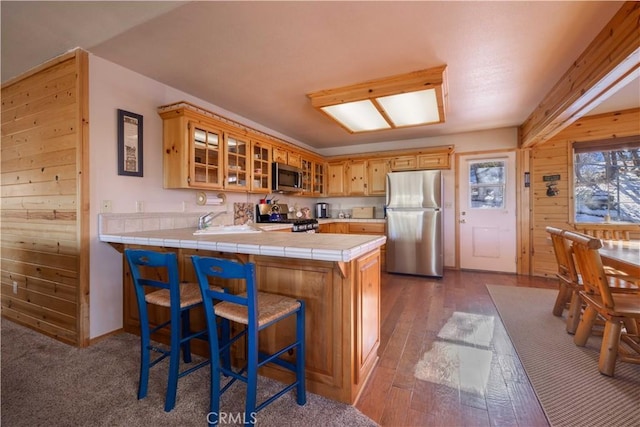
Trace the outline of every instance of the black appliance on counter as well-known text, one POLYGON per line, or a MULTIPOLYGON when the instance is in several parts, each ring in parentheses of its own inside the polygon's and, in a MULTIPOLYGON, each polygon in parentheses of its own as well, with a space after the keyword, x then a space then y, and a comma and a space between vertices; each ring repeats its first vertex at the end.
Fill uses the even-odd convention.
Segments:
POLYGON ((316 203, 315 208, 315 212, 316 218, 330 218, 329 209, 329 204, 327 203, 316 203))
POLYGON ((258 223, 288 223, 292 224, 292 232, 301 232, 314 233, 318 232, 319 225, 317 219, 303 218, 288 218, 288 205, 280 204, 276 204, 272 205, 268 204, 258 204, 256 207, 256 218, 258 223))

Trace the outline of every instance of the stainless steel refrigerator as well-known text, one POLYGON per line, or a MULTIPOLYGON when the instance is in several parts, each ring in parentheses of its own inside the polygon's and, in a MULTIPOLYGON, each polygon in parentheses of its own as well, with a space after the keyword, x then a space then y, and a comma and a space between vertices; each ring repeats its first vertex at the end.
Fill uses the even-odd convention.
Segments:
POLYGON ((393 172, 387 174, 386 191, 386 209, 387 225, 386 262, 387 272, 429 276, 442 277, 444 252, 443 245, 442 192, 442 180, 441 171, 437 170, 423 171, 393 172))

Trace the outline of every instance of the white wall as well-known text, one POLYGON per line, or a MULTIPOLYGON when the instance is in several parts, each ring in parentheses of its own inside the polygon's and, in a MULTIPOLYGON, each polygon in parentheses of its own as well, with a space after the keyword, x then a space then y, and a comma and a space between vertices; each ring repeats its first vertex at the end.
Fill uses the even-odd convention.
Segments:
MULTIPOLYGON (((142 201, 144 212, 183 212, 183 203, 189 212, 226 209, 222 207, 209 209, 195 205, 195 190, 165 190, 162 186, 162 122, 156 107, 184 100, 226 117, 308 149, 306 145, 212 104, 131 71, 94 55, 89 55, 90 135, 90 193, 91 213, 90 236, 90 337, 94 338, 122 327, 122 255, 109 245, 98 240, 98 216, 103 200, 110 200, 114 214, 136 212, 136 201, 142 201), (121 176, 117 175, 117 108, 143 115, 143 137, 144 177, 121 176)), ((455 144, 456 152, 515 147, 517 142, 516 129, 512 128, 414 140, 383 143, 320 151, 321 155, 332 155, 455 144)), ((334 198, 325 200, 346 209, 355 206, 375 206, 379 217, 384 201, 379 197, 369 198, 334 198)), ((451 170, 444 173, 445 193, 445 218, 453 218, 455 172, 451 170)), ((445 220, 445 265, 454 265, 454 225, 452 220, 445 220)), ((233 202, 256 203, 260 196, 237 193, 227 193, 228 209, 232 213, 233 202)), ((316 200, 298 197, 281 196, 279 201, 294 205, 313 207, 316 200)), ((226 224, 233 220, 227 214, 226 224)))

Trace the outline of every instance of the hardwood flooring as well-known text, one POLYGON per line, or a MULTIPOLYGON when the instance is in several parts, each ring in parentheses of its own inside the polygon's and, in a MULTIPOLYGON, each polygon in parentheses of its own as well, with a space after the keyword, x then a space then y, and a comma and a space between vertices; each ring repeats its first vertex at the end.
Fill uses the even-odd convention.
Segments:
POLYGON ((550 426, 544 414, 486 288, 485 284, 549 288, 557 288, 557 280, 495 273, 446 270, 443 279, 426 278, 401 275, 382 274, 381 339, 378 364, 355 406, 374 421, 384 426, 550 426), (455 312, 485 316, 494 323, 493 334, 489 346, 461 344, 445 340, 437 336, 455 312), (415 368, 427 351, 431 357, 440 349, 463 352, 471 361, 472 369, 457 369, 459 376, 447 374, 448 366, 433 366, 427 373, 434 382, 416 378, 415 368), (486 381, 484 392, 476 392, 464 384, 469 379, 486 381), (488 353, 485 365, 475 356, 488 353))

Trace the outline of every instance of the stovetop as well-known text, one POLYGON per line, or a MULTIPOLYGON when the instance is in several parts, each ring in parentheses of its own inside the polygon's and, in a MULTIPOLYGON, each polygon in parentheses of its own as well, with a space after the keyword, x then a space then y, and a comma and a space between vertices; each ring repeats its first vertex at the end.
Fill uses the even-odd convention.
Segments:
POLYGON ((302 224, 312 224, 317 223, 319 222, 315 219, 305 218, 297 218, 293 219, 280 219, 272 221, 265 221, 268 223, 283 223, 302 224))

